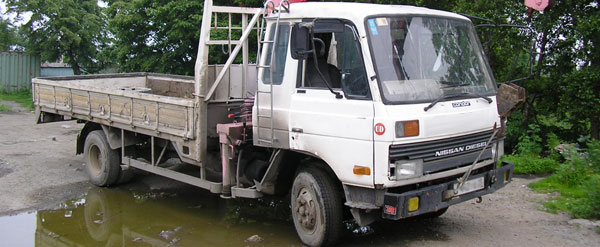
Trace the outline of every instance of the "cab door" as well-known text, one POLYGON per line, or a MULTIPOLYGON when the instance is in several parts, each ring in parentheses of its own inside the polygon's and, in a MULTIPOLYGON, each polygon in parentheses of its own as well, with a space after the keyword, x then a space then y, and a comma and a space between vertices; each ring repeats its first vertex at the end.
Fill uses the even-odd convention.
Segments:
MULTIPOLYGON (((339 20, 343 27, 332 32, 330 28, 322 28, 323 32, 314 31, 315 45, 315 53, 299 63, 297 86, 291 97, 289 129, 290 133, 290 149, 306 152, 322 159, 331 167, 342 182, 366 186, 373 186, 372 172, 368 175, 355 175, 352 170, 356 166, 367 167, 373 170, 373 121, 374 111, 358 35, 355 28, 350 24, 339 20), (338 97, 330 91, 325 82, 344 97, 338 97)), ((320 30, 318 20, 315 24, 315 30, 320 30)))
POLYGON ((253 137, 254 145, 266 147, 281 148, 285 149, 289 148, 289 133, 288 129, 289 123, 289 118, 290 96, 294 91, 297 74, 298 61, 291 58, 289 51, 289 46, 291 27, 291 23, 281 21, 277 27, 277 23, 269 23, 265 45, 263 46, 261 63, 258 72, 258 82, 253 113, 253 137))

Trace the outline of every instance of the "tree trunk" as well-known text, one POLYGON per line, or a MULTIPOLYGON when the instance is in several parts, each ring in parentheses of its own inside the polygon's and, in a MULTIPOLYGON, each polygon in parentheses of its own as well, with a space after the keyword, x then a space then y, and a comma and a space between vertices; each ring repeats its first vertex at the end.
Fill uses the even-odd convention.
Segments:
POLYGON ((81 75, 81 69, 77 62, 73 53, 71 49, 67 50, 67 55, 68 55, 70 60, 70 64, 72 67, 75 76, 76 75, 81 75))

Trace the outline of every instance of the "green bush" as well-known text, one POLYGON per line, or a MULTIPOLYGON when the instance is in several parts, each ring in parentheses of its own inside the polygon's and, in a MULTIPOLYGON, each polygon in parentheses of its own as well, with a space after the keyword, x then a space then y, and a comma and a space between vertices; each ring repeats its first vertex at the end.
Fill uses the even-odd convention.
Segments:
POLYGON ((586 170, 581 167, 581 165, 577 165, 573 163, 564 163, 559 166, 556 172, 556 175, 564 185, 573 186, 581 185, 586 178, 587 174, 586 170))
POLYGON ((587 192, 587 196, 583 197, 574 204, 571 211, 574 217, 580 218, 593 219, 600 219, 600 175, 595 175, 586 182, 583 187, 586 192, 587 192))
POLYGON ((540 155, 542 152, 542 146, 539 144, 542 142, 542 138, 539 135, 540 130, 539 126, 534 124, 530 124, 526 134, 519 136, 519 142, 516 146, 516 153, 523 155, 540 155))
POLYGON ((594 171, 595 173, 600 174, 600 141, 596 140, 595 140, 588 142, 588 154, 587 158, 590 166, 594 171))
POLYGON ((10 112, 12 111, 11 108, 2 104, 0 104, 0 112, 10 112))
POLYGON ((555 172, 555 174, 537 182, 528 185, 536 191, 545 193, 552 192, 559 192, 561 196, 547 200, 544 205, 549 212, 567 211, 575 218, 600 219, 600 152, 600 141, 593 140, 587 143, 587 147, 580 150, 572 146, 567 146, 563 154, 566 160, 563 164, 560 164, 555 172))
POLYGON ((523 155, 520 154, 516 155, 506 155, 501 159, 515 164, 515 168, 514 172, 517 174, 548 174, 554 172, 561 164, 555 160, 551 158, 543 158, 536 155, 530 154, 525 154, 523 155))

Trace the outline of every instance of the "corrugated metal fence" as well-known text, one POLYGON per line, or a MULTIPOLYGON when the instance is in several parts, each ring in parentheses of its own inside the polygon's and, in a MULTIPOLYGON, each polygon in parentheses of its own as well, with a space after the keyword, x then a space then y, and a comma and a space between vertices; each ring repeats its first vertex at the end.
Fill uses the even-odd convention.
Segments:
POLYGON ((39 56, 34 56, 26 53, 18 52, 0 52, 0 90, 12 92, 31 88, 31 78, 40 76, 40 60, 39 56))

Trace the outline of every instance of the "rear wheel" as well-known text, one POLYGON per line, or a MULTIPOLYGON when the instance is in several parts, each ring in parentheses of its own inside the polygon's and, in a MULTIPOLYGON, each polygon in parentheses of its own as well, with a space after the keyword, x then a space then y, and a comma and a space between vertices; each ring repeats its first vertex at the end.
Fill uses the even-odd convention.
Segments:
POLYGON ((86 161, 86 169, 92 183, 98 186, 109 186, 114 184, 118 181, 121 168, 120 165, 120 156, 118 150, 111 149, 104 133, 102 130, 96 130, 89 133, 86 139, 84 147, 84 154, 86 161))
POLYGON ((297 175, 292 186, 291 205, 293 219, 296 230, 302 242, 309 246, 326 246, 334 244, 338 239, 342 232, 343 209, 341 193, 335 181, 324 171, 313 166, 311 166, 301 170, 297 175))

